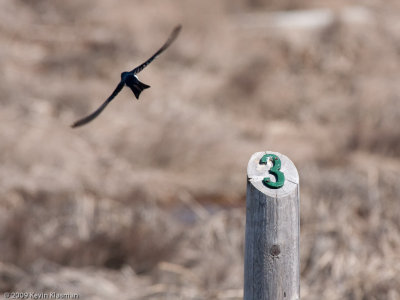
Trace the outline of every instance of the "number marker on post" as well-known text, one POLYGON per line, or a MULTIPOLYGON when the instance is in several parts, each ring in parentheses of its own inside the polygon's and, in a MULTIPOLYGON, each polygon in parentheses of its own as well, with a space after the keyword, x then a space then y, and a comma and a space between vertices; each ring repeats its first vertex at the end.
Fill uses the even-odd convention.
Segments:
POLYGON ((246 220, 244 279, 244 300, 272 299, 277 300, 300 300, 299 243, 300 223, 299 212, 299 176, 296 168, 289 158, 279 153, 278 152, 257 152, 251 156, 247 169, 246 220))
POLYGON ((276 181, 274 183, 269 177, 263 178, 263 182, 267 187, 272 188, 281 188, 284 184, 285 178, 284 174, 280 171, 281 167, 281 162, 278 156, 274 154, 264 154, 260 161, 260 164, 267 164, 268 160, 272 162, 272 166, 269 171, 269 173, 275 176, 276 181))

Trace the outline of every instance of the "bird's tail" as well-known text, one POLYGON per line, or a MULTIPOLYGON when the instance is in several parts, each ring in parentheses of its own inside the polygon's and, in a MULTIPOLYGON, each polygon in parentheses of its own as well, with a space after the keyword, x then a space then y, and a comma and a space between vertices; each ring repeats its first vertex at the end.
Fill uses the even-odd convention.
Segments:
POLYGON ((134 94, 137 99, 139 99, 139 96, 141 92, 145 89, 150 88, 150 86, 141 82, 138 79, 137 81, 129 85, 128 85, 134 94))

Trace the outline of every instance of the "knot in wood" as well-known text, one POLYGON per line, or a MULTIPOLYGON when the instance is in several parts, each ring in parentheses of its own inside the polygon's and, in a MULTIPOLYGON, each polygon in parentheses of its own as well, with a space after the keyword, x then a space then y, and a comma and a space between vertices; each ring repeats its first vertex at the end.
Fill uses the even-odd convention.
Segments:
POLYGON ((270 250, 270 254, 275 257, 279 255, 281 253, 280 246, 276 244, 275 244, 271 246, 270 250))

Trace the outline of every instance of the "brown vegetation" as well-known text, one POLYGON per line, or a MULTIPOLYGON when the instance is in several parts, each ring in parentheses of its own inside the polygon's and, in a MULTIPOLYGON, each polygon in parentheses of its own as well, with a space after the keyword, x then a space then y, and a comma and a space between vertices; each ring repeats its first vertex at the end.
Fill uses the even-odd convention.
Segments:
POLYGON ((348 14, 347 1, 325 1, 322 8, 334 16, 333 20, 311 29, 293 25, 281 27, 271 21, 281 16, 270 14, 278 11, 320 8, 320 1, 305 0, 289 1, 188 1, 184 0, 118 1, 93 0, 81 1, 20 0, 1 2, 0 7, 0 193, 0 291, 17 291, 79 293, 81 299, 238 299, 242 298, 246 164, 252 153, 265 150, 279 151, 292 159, 300 172, 301 192, 301 289, 302 299, 400 299, 400 131, 397 123, 400 119, 400 61, 399 6, 396 1, 358 1, 360 5, 348 14), (177 41, 139 77, 150 86, 137 102, 126 88, 95 121, 79 129, 70 129, 69 124, 96 108, 112 92, 122 71, 128 70, 142 62, 159 47, 178 22, 184 27, 177 41))

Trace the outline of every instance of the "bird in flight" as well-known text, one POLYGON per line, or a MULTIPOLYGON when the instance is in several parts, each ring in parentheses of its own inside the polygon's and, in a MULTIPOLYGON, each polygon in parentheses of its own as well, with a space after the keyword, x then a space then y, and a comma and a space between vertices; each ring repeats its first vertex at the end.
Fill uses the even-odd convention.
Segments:
POLYGON ((132 70, 128 72, 121 73, 121 80, 120 82, 112 93, 102 105, 95 111, 91 114, 77 121, 70 126, 74 128, 84 125, 88 123, 97 117, 122 89, 126 85, 131 89, 137 100, 141 92, 145 89, 150 88, 150 86, 139 81, 137 74, 143 70, 147 66, 159 55, 168 48, 171 44, 177 37, 181 29, 181 25, 177 25, 173 30, 169 37, 162 47, 153 55, 147 60, 143 63, 132 70))

